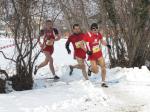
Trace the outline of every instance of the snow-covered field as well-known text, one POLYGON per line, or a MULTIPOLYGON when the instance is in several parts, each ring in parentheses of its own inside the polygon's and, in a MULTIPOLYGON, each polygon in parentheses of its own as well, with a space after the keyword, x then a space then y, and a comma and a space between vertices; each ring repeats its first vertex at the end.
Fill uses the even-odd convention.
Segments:
MULTIPOLYGON (((149 112, 150 108, 150 72, 144 65, 142 69, 136 68, 121 68, 119 67, 111 69, 107 68, 107 80, 110 88, 102 88, 100 85, 101 78, 100 73, 96 75, 92 74, 89 81, 84 81, 80 70, 74 70, 72 77, 68 75, 69 70, 68 65, 71 64, 75 64, 76 62, 72 57, 72 55, 68 55, 65 49, 64 44, 66 40, 61 40, 55 44, 54 60, 56 72, 61 78, 59 82, 54 82, 50 79, 43 79, 47 77, 52 77, 50 72, 48 66, 45 67, 38 71, 37 75, 32 77, 34 77, 34 85, 33 90, 18 92, 14 91, 8 94, 0 94, 0 112, 149 112)), ((0 53, 0 68, 8 69, 10 74, 13 73, 13 63, 5 60, 0 53)), ((8 39, 0 38, 0 47, 4 45, 8 45, 13 43, 13 40, 8 39)), ((7 56, 13 56, 13 51, 14 47, 3 49, 7 56)), ((36 64, 39 64, 44 58, 43 54, 41 54, 36 64)), ((105 58, 108 64, 106 48, 103 48, 105 58)))

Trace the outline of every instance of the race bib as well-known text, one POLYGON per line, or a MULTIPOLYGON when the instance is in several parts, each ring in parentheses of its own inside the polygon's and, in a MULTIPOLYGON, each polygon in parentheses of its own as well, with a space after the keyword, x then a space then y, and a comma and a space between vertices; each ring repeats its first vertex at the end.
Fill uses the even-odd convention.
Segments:
POLYGON ((81 41, 77 42, 75 44, 76 48, 81 48, 81 41))
POLYGON ((47 40, 46 43, 47 46, 49 46, 53 45, 53 42, 49 40, 47 40))
POLYGON ((93 46, 93 53, 95 53, 99 51, 100 51, 99 45, 95 45, 97 46, 93 46))

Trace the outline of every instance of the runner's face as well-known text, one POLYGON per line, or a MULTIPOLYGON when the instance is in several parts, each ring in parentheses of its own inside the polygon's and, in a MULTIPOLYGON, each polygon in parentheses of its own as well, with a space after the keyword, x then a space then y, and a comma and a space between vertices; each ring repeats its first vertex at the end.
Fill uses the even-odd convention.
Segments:
POLYGON ((98 33, 98 28, 92 28, 92 32, 94 33, 98 33))
POLYGON ((46 22, 46 28, 51 29, 53 27, 53 23, 51 22, 46 22))
POLYGON ((75 34, 79 34, 81 31, 79 26, 75 26, 73 30, 73 31, 75 34))

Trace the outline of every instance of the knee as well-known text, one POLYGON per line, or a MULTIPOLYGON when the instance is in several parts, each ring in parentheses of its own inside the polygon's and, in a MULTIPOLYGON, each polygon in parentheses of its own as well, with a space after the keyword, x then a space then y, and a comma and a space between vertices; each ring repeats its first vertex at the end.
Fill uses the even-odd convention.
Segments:
POLYGON ((96 74, 99 72, 98 67, 94 67, 93 69, 92 67, 92 72, 96 74))
POLYGON ((49 63, 49 60, 46 59, 44 62, 46 65, 49 63))
POLYGON ((81 64, 79 65, 81 69, 85 69, 85 65, 83 64, 81 64))
POLYGON ((45 61, 46 66, 49 62, 50 61, 45 61))
POLYGON ((101 67, 102 70, 106 70, 106 66, 104 65, 102 66, 101 67))
POLYGON ((53 59, 51 57, 49 60, 50 65, 51 64, 53 64, 53 59))

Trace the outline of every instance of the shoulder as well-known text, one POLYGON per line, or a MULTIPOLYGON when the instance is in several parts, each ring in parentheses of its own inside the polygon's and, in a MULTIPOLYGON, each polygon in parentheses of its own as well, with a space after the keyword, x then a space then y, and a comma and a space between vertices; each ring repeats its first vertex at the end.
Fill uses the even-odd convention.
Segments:
POLYGON ((74 36, 72 33, 69 37, 69 38, 73 38, 74 36))
POLYGON ((89 41, 90 36, 89 36, 87 32, 85 34, 84 32, 81 36, 82 40, 85 41, 89 41))
POLYGON ((102 35, 99 31, 98 36, 101 40, 102 39, 102 35))
POLYGON ((81 33, 80 36, 84 37, 86 34, 85 33, 81 33))
POLYGON ((90 32, 86 32, 84 35, 83 39, 86 40, 87 40, 91 37, 91 33, 90 32))
POLYGON ((71 40, 75 37, 74 36, 73 34, 69 36, 68 39, 69 41, 73 41, 71 40))

